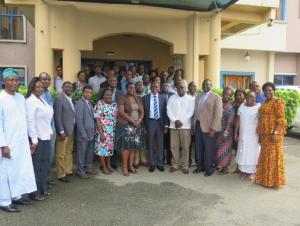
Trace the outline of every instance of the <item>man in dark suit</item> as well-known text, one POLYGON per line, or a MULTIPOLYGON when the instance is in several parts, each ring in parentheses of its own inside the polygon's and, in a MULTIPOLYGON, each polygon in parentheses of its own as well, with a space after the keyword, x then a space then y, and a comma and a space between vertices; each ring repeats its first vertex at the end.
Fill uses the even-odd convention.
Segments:
POLYGON ((159 87, 158 83, 151 83, 151 93, 144 96, 143 99, 144 111, 145 113, 144 118, 144 122, 147 133, 148 160, 149 162, 149 171, 154 172, 156 165, 159 171, 164 171, 163 162, 164 141, 163 138, 164 133, 167 129, 168 123, 166 109, 166 98, 162 95, 158 93, 159 87), (155 159, 154 153, 154 141, 156 141, 157 157, 155 159))
POLYGON ((67 81, 63 83, 63 92, 59 94, 56 98, 54 102, 54 116, 55 122, 58 138, 56 144, 56 160, 57 176, 58 180, 68 183, 70 181, 67 177, 72 175, 73 161, 73 145, 74 139, 73 132, 74 134, 75 116, 75 109, 71 97, 73 90, 72 83, 67 81))
POLYGON ((115 76, 114 72, 112 71, 114 73, 109 73, 107 83, 108 83, 106 87, 100 89, 98 95, 98 100, 104 99, 103 98, 103 93, 104 89, 108 87, 112 92, 113 96, 112 97, 112 101, 113 101, 117 102, 119 97, 122 96, 122 92, 121 90, 117 88, 117 78, 115 76))
MULTIPOLYGON (((170 132, 168 128, 167 133, 164 134, 164 151, 165 149, 164 158, 164 162, 165 160, 168 165, 171 165, 172 154, 170 148, 170 132)), ((173 92, 169 92, 169 83, 165 81, 161 86, 161 90, 160 94, 161 94, 165 97, 167 102, 168 102, 168 99, 174 94, 173 92)), ((167 123, 169 127, 170 121, 169 123, 169 119, 167 116, 167 123)))
POLYGON ((95 122, 94 123, 93 107, 90 101, 93 93, 92 86, 85 86, 83 89, 83 94, 82 98, 78 100, 75 104, 75 109, 76 127, 77 129, 76 134, 77 156, 77 173, 79 177, 84 179, 89 177, 89 175, 93 175, 96 173, 92 169, 93 154, 94 146, 95 122))

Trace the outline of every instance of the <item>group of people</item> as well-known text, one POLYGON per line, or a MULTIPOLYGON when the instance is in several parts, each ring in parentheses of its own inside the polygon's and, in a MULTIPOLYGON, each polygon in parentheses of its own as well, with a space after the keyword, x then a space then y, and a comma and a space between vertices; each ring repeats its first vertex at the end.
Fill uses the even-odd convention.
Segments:
POLYGON ((268 187, 278 188, 285 184, 283 156, 283 141, 286 123, 283 102, 274 96, 275 88, 273 83, 267 82, 262 87, 256 82, 252 82, 252 89, 247 93, 242 89, 235 90, 231 87, 224 87, 222 97, 212 90, 212 82, 208 79, 203 80, 201 93, 197 93, 197 85, 193 82, 188 83, 183 79, 184 73, 183 69, 175 70, 171 66, 167 72, 152 71, 149 75, 140 66, 138 72, 133 65, 123 73, 112 67, 102 71, 100 66, 95 67, 95 75, 88 78, 86 70, 78 72, 78 82, 63 81, 63 68, 58 65, 54 85, 59 94, 54 100, 49 89, 51 82, 51 77, 45 71, 30 81, 25 98, 17 93, 19 82, 18 72, 12 68, 7 68, 3 73, 4 91, 0 93, 0 146, 1 150, 0 163, 0 209, 10 212, 19 212, 17 205, 27 205, 31 202, 22 195, 27 193, 32 200, 40 201, 51 195, 48 190, 54 183, 50 176, 51 167, 55 158, 57 180, 68 183, 71 177, 77 175, 84 180, 98 173, 93 167, 93 160, 97 155, 102 173, 108 175, 116 171, 119 155, 122 163, 121 169, 124 176, 136 173, 140 165, 148 167, 150 172, 165 171, 165 165, 170 164, 169 172, 173 173, 181 169, 184 174, 189 174, 192 158, 192 147, 195 146, 195 156, 196 168, 192 172, 196 174, 204 172, 204 176, 211 176, 217 169, 221 175, 228 173, 232 157, 236 156, 237 166, 235 172, 239 172, 242 179, 251 180, 255 174, 255 183, 268 187), (74 102, 72 95, 75 90, 82 91, 82 97, 74 102), (97 102, 94 107, 91 101, 93 93, 97 93, 97 102), (76 149, 76 171, 73 170, 73 153, 76 149))

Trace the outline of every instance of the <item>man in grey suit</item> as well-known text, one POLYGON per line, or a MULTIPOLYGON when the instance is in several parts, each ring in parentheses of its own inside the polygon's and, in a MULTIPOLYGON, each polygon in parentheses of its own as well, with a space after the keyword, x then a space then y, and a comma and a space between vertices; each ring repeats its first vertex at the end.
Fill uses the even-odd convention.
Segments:
POLYGON ((58 138, 56 142, 56 156, 55 156, 57 172, 57 178, 61 181, 66 183, 70 182, 67 176, 73 175, 72 171, 73 167, 73 145, 74 139, 73 132, 74 134, 75 116, 75 109, 71 97, 73 91, 73 87, 71 82, 65 81, 62 86, 63 92, 59 94, 56 98, 54 102, 54 117, 58 138))
POLYGON ((77 174, 80 178, 84 179, 89 178, 89 175, 95 175, 95 173, 92 169, 93 154, 94 146, 95 122, 94 123, 93 107, 90 101, 93 93, 93 90, 91 86, 85 86, 83 89, 83 95, 75 104, 76 132, 77 157, 77 174))
POLYGON ((163 95, 158 93, 159 87, 158 83, 151 83, 151 93, 144 96, 143 99, 144 112, 145 112, 144 118, 144 122, 147 133, 148 160, 149 162, 149 171, 152 172, 156 169, 154 168, 157 167, 159 171, 164 171, 163 162, 164 140, 164 133, 167 132, 168 122, 166 110, 167 99, 163 95), (155 158, 154 153, 154 138, 156 138, 157 158, 155 158))

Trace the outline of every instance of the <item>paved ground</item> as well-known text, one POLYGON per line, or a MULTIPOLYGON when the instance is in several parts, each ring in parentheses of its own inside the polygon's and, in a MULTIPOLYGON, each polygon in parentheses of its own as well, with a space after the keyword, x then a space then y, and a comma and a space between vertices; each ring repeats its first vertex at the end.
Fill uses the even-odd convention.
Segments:
POLYGON ((167 172, 162 173, 157 171, 150 175, 146 168, 140 169, 138 174, 124 177, 117 172, 109 176, 100 174, 93 179, 85 180, 74 178, 70 184, 59 183, 50 191, 54 194, 43 202, 36 202, 28 207, 22 207, 22 212, 18 214, 7 214, 0 211, 0 226, 34 225, 54 225, 58 226, 65 225, 143 225, 147 226, 154 225, 228 225, 250 226, 259 225, 300 226, 300 139, 287 137, 285 141, 287 177, 287 185, 282 189, 277 190, 264 188, 245 181, 241 181, 237 175, 214 175, 208 179, 202 175, 195 175, 191 174, 187 176, 178 171, 173 175, 167 172))

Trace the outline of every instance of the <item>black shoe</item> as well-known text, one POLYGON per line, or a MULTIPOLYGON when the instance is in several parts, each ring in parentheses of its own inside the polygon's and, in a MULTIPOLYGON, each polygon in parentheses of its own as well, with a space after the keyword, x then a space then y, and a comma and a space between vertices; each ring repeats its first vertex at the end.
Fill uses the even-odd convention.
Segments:
POLYGON ((67 177, 71 177, 76 175, 73 173, 69 173, 71 174, 66 174, 67 177))
POLYGON ((48 180, 48 185, 52 186, 56 184, 54 180, 48 180))
POLYGON ((158 167, 157 165, 157 169, 161 172, 165 171, 164 167, 159 165, 158 167))
POLYGON ((206 171, 204 175, 205 176, 207 177, 213 175, 214 171, 206 171))
POLYGON ((65 183, 69 183, 70 182, 68 178, 66 177, 61 177, 63 178, 59 178, 58 180, 65 183))
POLYGON ((7 206, 0 206, 0 210, 1 208, 2 210, 7 212, 14 213, 21 212, 21 211, 16 205, 12 204, 11 204, 7 206))
POLYGON ((155 170, 155 166, 150 166, 149 168, 149 172, 154 172, 155 170))
POLYGON ((23 198, 21 198, 17 200, 12 200, 12 204, 21 205, 29 205, 32 203, 30 201, 23 198))
POLYGON ((205 169, 197 168, 192 172, 195 174, 197 174, 205 171, 205 169))

